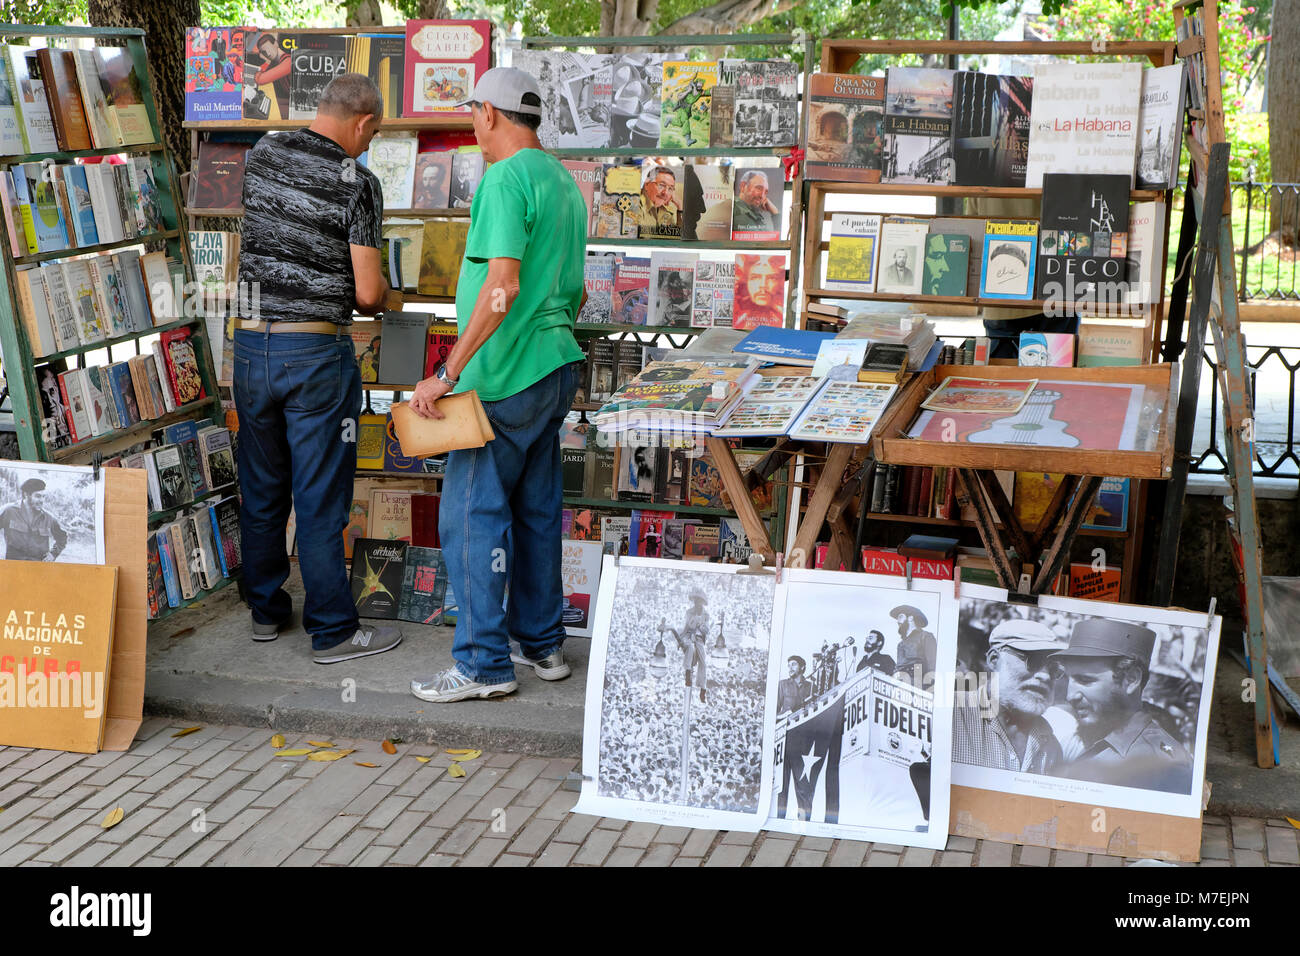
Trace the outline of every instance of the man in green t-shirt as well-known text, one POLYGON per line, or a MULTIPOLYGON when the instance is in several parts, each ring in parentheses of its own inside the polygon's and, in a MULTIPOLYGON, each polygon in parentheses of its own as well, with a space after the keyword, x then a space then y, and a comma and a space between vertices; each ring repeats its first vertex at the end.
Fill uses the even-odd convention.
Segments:
POLYGON ((438 524, 449 586, 459 605, 452 666, 425 680, 412 680, 411 691, 424 701, 443 702, 499 696, 517 690, 514 664, 527 664, 544 680, 558 680, 571 673, 560 649, 565 636, 561 574, 562 494, 558 431, 577 391, 583 354, 573 335, 575 319, 583 301, 587 211, 578 186, 563 165, 543 151, 536 134, 541 118, 541 97, 536 79, 519 69, 493 68, 481 76, 470 101, 475 135, 488 165, 472 202, 470 227, 457 287, 458 340, 442 367, 415 387, 409 406, 420 416, 442 417, 433 402, 449 392, 476 390, 496 435, 484 448, 451 451, 447 460, 438 524), (520 653, 511 654, 509 640, 519 643, 520 653), (503 609, 509 579, 509 607, 503 609))

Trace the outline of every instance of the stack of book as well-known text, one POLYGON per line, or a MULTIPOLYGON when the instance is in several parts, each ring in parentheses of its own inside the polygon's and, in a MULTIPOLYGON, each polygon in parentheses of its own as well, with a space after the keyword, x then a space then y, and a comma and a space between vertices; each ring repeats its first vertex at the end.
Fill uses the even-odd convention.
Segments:
POLYGON ((149 618, 156 618, 169 608, 177 608, 202 592, 215 588, 238 571, 242 564, 239 524, 239 498, 233 495, 196 507, 150 532, 147 547, 147 587, 149 618))
POLYGON ((631 429, 661 430, 688 433, 709 433, 740 402, 756 378, 757 360, 715 358, 705 359, 650 362, 634 380, 618 390, 590 419, 602 431, 619 432, 631 429))
POLYGON ((148 494, 151 511, 174 510, 234 484, 237 477, 231 435, 226 428, 219 426, 198 427, 196 422, 188 420, 168 425, 159 431, 161 444, 144 451, 126 455, 121 458, 121 467, 145 469, 148 476, 148 494))
POLYGON ((356 541, 351 563, 351 584, 353 597, 359 616, 370 619, 398 620, 431 625, 441 624, 449 599, 445 564, 440 548, 414 545, 400 540, 361 538, 356 541))

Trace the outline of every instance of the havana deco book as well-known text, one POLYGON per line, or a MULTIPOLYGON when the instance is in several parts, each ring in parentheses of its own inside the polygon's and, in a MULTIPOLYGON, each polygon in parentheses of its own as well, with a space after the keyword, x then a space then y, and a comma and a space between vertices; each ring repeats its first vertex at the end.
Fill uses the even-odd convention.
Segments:
POLYGON ((686 148, 707 148, 710 144, 711 121, 710 117, 711 91, 719 79, 718 62, 665 61, 663 69, 663 80, 661 88, 661 113, 660 146, 665 149, 686 148))
POLYGON ((880 182, 884 150, 885 83, 883 78, 850 74, 816 73, 809 80, 809 133, 803 178, 863 182, 880 182))
POLYGON ((874 292, 876 285, 876 265, 881 226, 881 216, 849 213, 833 213, 831 219, 831 229, 825 279, 822 287, 828 290, 874 292))
POLYGON ((1127 257, 1127 277, 1128 291, 1125 299, 1126 303, 1147 305, 1156 302, 1160 295, 1159 276, 1164 264, 1160 255, 1166 211, 1165 205, 1161 200, 1133 204, 1129 212, 1129 227, 1127 257))
POLYGON ((1043 193, 1040 223, 1038 268, 1038 296, 1043 299, 1072 302, 1089 297, 1119 302, 1125 290, 1130 180, 1126 175, 1081 175, 1066 173, 1046 173, 1043 178, 1043 193))
POLYGON ((1137 152, 1142 70, 1138 63, 1049 63, 1035 66, 1029 147, 1025 185, 1029 188, 1041 188, 1044 173, 1113 174, 1127 175, 1133 183, 1137 152))
POLYGON ((988 220, 985 225, 980 290, 980 297, 1014 300, 1030 300, 1034 297, 1038 225, 1038 221, 988 220))
POLYGON ((887 71, 887 99, 884 118, 885 146, 882 181, 889 183, 928 184, 948 184, 953 182, 953 149, 951 136, 953 108, 953 70, 890 66, 887 71))
POLYGON ((491 65, 491 24, 490 20, 408 20, 406 25, 405 77, 404 88, 410 101, 404 104, 403 116, 416 118, 436 113, 469 114, 469 107, 458 108, 454 105, 468 99, 478 79, 491 65))
POLYGON ((1024 187, 1028 153, 1033 77, 1007 76, 959 70, 953 80, 953 154, 956 185, 1024 187))

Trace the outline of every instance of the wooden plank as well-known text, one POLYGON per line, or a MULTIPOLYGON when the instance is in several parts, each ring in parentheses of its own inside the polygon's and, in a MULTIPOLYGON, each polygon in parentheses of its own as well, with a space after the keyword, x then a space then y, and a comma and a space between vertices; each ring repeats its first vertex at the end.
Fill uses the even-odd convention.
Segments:
POLYGON ((1009 561, 1006 548, 986 498, 981 491, 978 477, 973 470, 958 467, 956 471, 958 482, 958 506, 963 509, 969 504, 975 511, 975 525, 984 544, 999 580, 1003 587, 1013 591, 1018 589, 1018 578, 1009 561))
POLYGON ((1021 562, 1035 562, 1037 558, 1037 549, 1032 546, 1013 509, 994 471, 980 470, 974 473, 978 482, 982 486, 994 514, 1000 520, 1004 530, 1021 562))
POLYGON ((1194 35, 1186 38, 1176 44, 1176 49, 1177 55, 1181 58, 1186 58, 1197 53, 1203 53, 1206 48, 1206 38, 1201 35, 1194 35))
POLYGON ((1082 41, 939 41, 908 39, 871 40, 867 39, 827 39, 822 42, 824 60, 828 52, 835 55, 883 53, 888 54, 1006 54, 1112 56, 1145 56, 1151 54, 1164 55, 1166 49, 1174 47, 1173 41, 1144 41, 1140 40, 1106 41, 1104 51, 1099 51, 1092 40, 1082 41))
POLYGON ((828 290, 812 286, 805 291, 806 299, 830 299, 937 304, 948 306, 965 306, 970 305, 1003 308, 1041 309, 1049 304, 1058 308, 1085 311, 1096 317, 1108 317, 1129 318, 1132 306, 1121 302, 1112 303, 1083 300, 1076 302, 1050 301, 1038 299, 1012 301, 974 296, 938 296, 903 293, 876 292, 868 293, 845 290, 828 290))
POLYGON ((1071 546, 1085 517, 1091 508, 1102 481, 1102 477, 1090 476, 1082 480, 1062 522, 1058 526, 1052 545, 1043 556, 1043 562, 1033 582, 1033 593, 1039 594, 1046 593, 1056 579, 1069 556, 1071 546))
MULTIPOLYGON (((809 184, 837 194, 870 195, 944 196, 999 198, 1041 198, 1042 188, 980 186, 843 182, 831 180, 818 180, 809 184)), ((1135 190, 1130 190, 1130 201, 1139 201, 1162 199, 1166 196, 1163 190, 1135 190)), ((987 219, 989 216, 960 216, 954 218, 970 218, 987 219)))
POLYGON ((1049 535, 1056 526, 1079 483, 1079 478, 1075 475, 1065 475, 1059 484, 1044 514, 1031 536, 1031 544, 1035 555, 1040 554, 1049 535))
POLYGON ((759 517, 735 460, 731 447, 724 440, 711 436, 706 436, 705 443, 719 471, 723 485, 730 498, 733 510, 740 521, 753 549, 763 556, 765 563, 775 563, 775 553, 767 528, 759 517))
POLYGON ((840 487, 840 482, 855 447, 846 443, 828 443, 829 447, 826 462, 798 529, 790 553, 790 566, 812 567, 810 559, 818 535, 832 501, 840 487), (803 565, 794 563, 802 557, 803 565))
MULTIPOLYGON (((267 131, 306 128, 312 120, 265 120, 242 119, 234 120, 184 121, 182 128, 212 131, 267 131)), ((472 117, 468 114, 455 114, 446 116, 388 118, 383 120, 379 131, 396 130, 473 130, 472 117)))

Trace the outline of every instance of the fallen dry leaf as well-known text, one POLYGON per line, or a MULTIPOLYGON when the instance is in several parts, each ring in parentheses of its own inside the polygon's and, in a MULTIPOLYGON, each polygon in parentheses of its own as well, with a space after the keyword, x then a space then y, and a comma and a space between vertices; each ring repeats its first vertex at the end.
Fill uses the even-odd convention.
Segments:
POLYGON ((1284 818, 1295 828, 1300 830, 1300 822, 1295 819, 1288 817, 1284 818))
POLYGON ((444 752, 451 755, 458 761, 467 761, 475 759, 482 755, 482 751, 477 749, 452 749, 444 752))
POLYGON ((369 768, 377 768, 379 765, 370 762, 354 761, 356 765, 369 768))
POLYGON ((307 743, 313 746, 325 748, 331 748, 335 746, 332 742, 328 742, 316 741, 308 740, 307 743))
POLYGON ((300 756, 309 754, 313 752, 310 748, 293 748, 291 749, 281 750, 277 752, 277 756, 285 757, 288 756, 300 756))
POLYGON ((416 756, 415 759, 422 763, 428 763, 432 758, 428 756, 416 756))
POLYGON ((121 807, 117 807, 108 813, 101 823, 101 828, 106 829, 112 828, 122 821, 124 817, 124 811, 121 807))
POLYGON ((286 743, 285 737, 281 734, 276 734, 271 739, 270 743, 273 748, 278 750, 284 747, 286 743))
POLYGON ((454 778, 461 778, 466 776, 465 770, 456 762, 452 762, 448 768, 448 775, 454 778))
POLYGON ((347 755, 347 752, 332 750, 319 750, 308 755, 308 760, 313 761, 332 761, 337 760, 347 755))
POLYGON ((203 729, 200 725, 183 729, 176 732, 171 735, 174 738, 183 737, 203 729))
POLYGON ((382 742, 381 747, 385 753, 392 755, 396 754, 396 747, 393 741, 387 739, 382 742))

